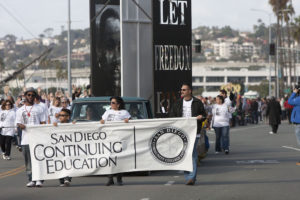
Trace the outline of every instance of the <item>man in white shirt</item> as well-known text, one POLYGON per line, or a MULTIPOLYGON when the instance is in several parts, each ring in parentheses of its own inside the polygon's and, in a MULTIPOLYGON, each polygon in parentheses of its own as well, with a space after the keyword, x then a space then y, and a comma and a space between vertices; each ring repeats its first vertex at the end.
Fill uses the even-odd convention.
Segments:
POLYGON ((28 125, 32 125, 45 124, 46 120, 45 115, 41 106, 34 104, 34 100, 37 94, 34 88, 28 88, 25 92, 25 96, 26 100, 24 105, 20 108, 17 110, 16 117, 16 123, 19 128, 22 129, 22 138, 21 142, 23 155, 24 155, 26 170, 29 182, 26 186, 29 187, 40 187, 44 184, 43 183, 42 181, 32 181, 32 174, 31 161, 29 145, 28 141, 28 137, 29 137, 26 131, 26 126, 28 125))

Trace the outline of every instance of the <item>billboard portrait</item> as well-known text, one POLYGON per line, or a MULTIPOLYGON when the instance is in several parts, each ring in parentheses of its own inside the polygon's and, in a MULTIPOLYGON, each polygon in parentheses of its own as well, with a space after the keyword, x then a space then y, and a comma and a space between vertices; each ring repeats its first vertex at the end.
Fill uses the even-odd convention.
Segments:
POLYGON ((91 21, 91 82, 92 92, 94 96, 113 96, 121 94, 121 82, 120 80, 121 76, 120 47, 120 4, 119 0, 111 0, 106 6, 107 0, 90 0, 90 19, 95 19, 91 21), (96 14, 98 16, 95 18, 96 14))

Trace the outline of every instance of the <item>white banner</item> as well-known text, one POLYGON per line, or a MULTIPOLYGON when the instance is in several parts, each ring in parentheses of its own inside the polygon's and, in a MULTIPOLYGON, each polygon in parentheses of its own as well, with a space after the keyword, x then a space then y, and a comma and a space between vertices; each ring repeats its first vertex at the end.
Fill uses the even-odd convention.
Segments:
POLYGON ((169 118, 167 119, 132 120, 128 123, 120 122, 108 122, 102 125, 98 122, 94 122, 71 124, 60 124, 56 127, 50 125, 32 126, 27 126, 31 156, 33 180, 39 180, 56 179, 69 176, 72 177, 111 174, 126 172, 164 170, 177 170, 192 171, 192 153, 197 130, 197 125, 196 118, 169 118))

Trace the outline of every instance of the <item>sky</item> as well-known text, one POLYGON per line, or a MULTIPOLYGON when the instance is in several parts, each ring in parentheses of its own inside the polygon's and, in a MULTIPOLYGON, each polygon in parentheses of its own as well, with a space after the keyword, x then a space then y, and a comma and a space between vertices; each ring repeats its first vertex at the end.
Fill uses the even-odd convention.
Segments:
MULTIPOLYGON (((45 29, 50 28, 54 28, 54 35, 59 34, 62 29, 62 25, 66 31, 67 26, 68 6, 68 0, 0 0, 0 38, 8 34, 13 34, 19 39, 23 38, 24 39, 33 38, 44 32, 45 29), (7 9, 11 14, 7 14, 7 9)), ((276 20, 272 12, 271 7, 268 3, 268 0, 192 0, 192 22, 193 28, 200 26, 217 26, 222 27, 228 25, 235 29, 242 31, 253 31, 253 25, 256 24, 258 19, 262 19, 267 24, 269 24, 269 17, 267 13, 271 13, 271 20, 274 24, 276 20), (260 9, 266 12, 253 11, 250 9, 260 9)), ((89 0, 71 0, 71 11, 72 29, 83 29, 89 27, 89 0)), ((300 16, 300 0, 293 0, 293 5, 297 16, 300 16)), ((139 0, 143 2, 147 0, 139 0)))

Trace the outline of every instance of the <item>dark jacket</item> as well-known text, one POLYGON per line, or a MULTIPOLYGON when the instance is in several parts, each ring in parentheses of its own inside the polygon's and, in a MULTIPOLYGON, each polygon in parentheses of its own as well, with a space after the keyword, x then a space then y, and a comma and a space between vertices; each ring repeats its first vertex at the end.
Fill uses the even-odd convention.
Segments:
POLYGON ((279 103, 275 100, 271 100, 268 105, 266 115, 269 116, 269 124, 272 125, 280 124, 281 122, 281 107, 279 103))
MULTIPOLYGON (((201 132, 202 122, 205 120, 206 114, 202 101, 195 97, 193 97, 192 108, 191 107, 192 113, 192 117, 198 117, 196 116, 201 115, 203 116, 202 120, 197 120, 197 133, 199 133, 201 132)), ((173 108, 172 107, 170 114, 169 112, 169 117, 182 117, 183 111, 183 98, 180 99, 175 102, 177 103, 174 103, 173 108)))
POLYGON ((255 101, 254 100, 251 104, 251 111, 253 112, 257 112, 258 110, 258 103, 255 101))

